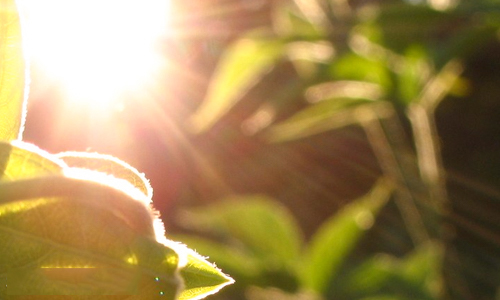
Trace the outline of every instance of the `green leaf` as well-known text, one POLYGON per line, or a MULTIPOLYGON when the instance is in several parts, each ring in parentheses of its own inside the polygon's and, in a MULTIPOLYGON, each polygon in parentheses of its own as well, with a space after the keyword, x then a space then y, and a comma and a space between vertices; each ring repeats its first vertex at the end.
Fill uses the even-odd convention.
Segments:
POLYGON ((27 95, 25 88, 27 85, 27 70, 23 52, 20 19, 16 6, 15 0, 0 0, 0 140, 5 140, 9 141, 21 138, 24 124, 25 114, 25 99, 27 95))
POLYGON ((152 217, 146 205, 119 190, 93 182, 71 179, 60 176, 50 176, 37 178, 0 183, 0 237, 2 244, 0 251, 0 268, 9 288, 1 292, 10 295, 49 295, 53 294, 80 295, 137 294, 146 299, 161 294, 168 295, 166 299, 174 299, 181 281, 176 274, 178 260, 176 252, 155 241, 152 231, 152 217))
POLYGON ((342 263, 356 245, 359 240, 365 231, 370 228, 378 211, 387 201, 391 194, 392 189, 388 183, 384 180, 380 180, 369 194, 344 207, 341 211, 323 224, 313 237, 303 259, 302 281, 305 288, 322 294, 326 292, 329 284, 336 276, 340 268, 342 263))
MULTIPOLYGON (((184 285, 188 288, 183 294, 183 299, 196 298, 212 293, 233 281, 209 263, 191 251, 165 239, 163 227, 150 207, 150 198, 130 184, 134 180, 142 179, 125 164, 107 157, 92 157, 86 162, 97 170, 101 161, 103 170, 128 180, 128 181, 95 171, 67 167, 64 162, 29 144, 16 141, 11 143, 0 142, 0 163, 3 176, 0 182, 0 238, 2 245, 0 252, 0 286, 9 288, 0 290, 2 299, 15 295, 92 295, 92 299, 106 299, 106 295, 125 295, 127 300, 160 299, 174 299, 180 294, 180 290, 184 285), (181 265, 179 256, 188 263, 181 265)), ((61 154, 72 164, 81 166, 85 163, 84 158, 61 154)))
POLYGON ((79 179, 63 176, 67 169, 63 162, 30 144, 16 141, 11 143, 0 142, 0 165, 3 176, 0 182, 0 239, 2 243, 0 258, 1 280, 6 281, 8 289, 0 291, 3 296, 18 294, 35 295, 61 294, 65 295, 106 294, 137 294, 143 296, 153 296, 161 292, 173 299, 180 284, 176 272, 178 259, 175 252, 154 240, 153 217, 144 195, 114 188, 105 181, 97 182, 98 178, 79 179))
POLYGON ((384 93, 389 95, 388 90, 392 87, 392 82, 388 62, 382 57, 377 57, 377 59, 373 60, 351 53, 347 53, 339 58, 335 63, 331 65, 331 76, 336 79, 364 81, 377 84, 384 89, 384 93))
POLYGON ((346 277, 342 278, 342 283, 337 285, 342 289, 342 293, 354 298, 365 297, 381 293, 387 285, 397 285, 397 283, 392 280, 399 267, 399 261, 394 257, 383 254, 379 254, 374 257, 362 262, 362 263, 354 268, 346 277))
POLYGON ((148 210, 144 216, 139 213, 149 204, 149 199, 142 194, 137 192, 134 188, 117 179, 95 172, 70 172, 64 162, 30 144, 18 141, 8 143, 0 141, 0 171, 2 175, 0 179, 0 204, 29 199, 34 199, 44 197, 71 197, 75 199, 85 199, 89 204, 115 211, 128 218, 128 222, 152 235, 151 214, 148 210), (109 198, 108 202, 101 201, 103 196, 109 198), (124 206, 124 202, 129 203, 124 206))
POLYGON ((191 123, 195 132, 201 132, 206 130, 212 126, 215 122, 227 112, 246 94, 249 89, 255 85, 271 67, 275 61, 283 54, 283 44, 279 41, 271 39, 269 40, 262 40, 246 38, 239 40, 227 49, 213 75, 206 97, 198 109, 191 118, 191 123))
POLYGON ((236 240, 257 257, 271 264, 289 266, 295 265, 299 259, 302 240, 300 230, 293 217, 286 208, 271 199, 264 196, 242 196, 240 197, 232 197, 208 207, 189 210, 180 216, 181 223, 186 227, 217 235, 227 240, 236 240))
POLYGON ((409 104, 414 101, 418 100, 419 97, 424 85, 429 77, 430 73, 429 67, 427 63, 427 55, 424 49, 414 45, 407 50, 404 59, 404 66, 398 74, 398 89, 401 99, 405 104, 409 104))
POLYGON ((191 250, 187 250, 188 252, 186 265, 180 269, 180 274, 184 281, 184 289, 179 296, 179 300, 186 300, 190 299, 193 300, 200 299, 217 292, 225 286, 234 283, 233 279, 223 273, 213 265, 191 250))
POLYGON ((277 10, 275 19, 276 25, 276 29, 280 35, 290 38, 295 39, 309 40, 320 39, 324 39, 326 35, 326 31, 317 24, 314 24, 299 12, 295 12, 293 8, 286 8, 277 10))
POLYGON ((398 259, 392 256, 380 254, 364 262, 355 268, 345 277, 341 286, 343 293, 356 298, 379 294, 391 295, 400 299, 436 299, 438 295, 441 284, 440 272, 442 253, 437 244, 433 243, 428 243, 417 248, 403 259, 398 259))
POLYGON ((210 260, 231 274, 236 279, 240 282, 241 279, 249 279, 258 277, 263 267, 261 261, 252 254, 240 247, 215 242, 205 238, 191 235, 174 235, 172 239, 186 244, 189 248, 194 249, 198 252, 208 256, 210 260))
POLYGON ((266 287, 266 288, 254 286, 249 286, 245 291, 245 299, 250 300, 268 300, 272 299, 287 300, 321 300, 325 299, 319 295, 306 291, 289 292, 273 287, 266 287))
POLYGON ((330 130, 336 129, 359 123, 356 117, 356 107, 371 101, 362 99, 339 98, 339 99, 326 100, 313 105, 300 111, 296 114, 280 123, 272 126, 266 133, 268 139, 273 142, 283 142, 303 138, 330 130))
POLYGON ((403 300, 400 296, 388 295, 376 295, 378 296, 372 296, 359 299, 361 300, 403 300))
POLYGON ((0 141, 0 181, 32 178, 35 177, 52 174, 62 174, 65 164, 53 156, 31 144, 18 141, 14 141, 10 143, 0 141))
POLYGON ((402 261, 402 275, 411 283, 425 291, 428 291, 428 294, 437 296, 438 291, 442 284, 441 280, 441 269, 443 258, 443 248, 437 243, 429 242, 418 247, 402 261))
POLYGON ((72 167, 88 169, 104 173, 111 175, 117 178, 123 179, 131 183, 135 187, 144 193, 148 198, 152 198, 152 188, 149 182, 144 175, 128 164, 112 156, 94 153, 76 152, 64 152, 57 155, 57 157, 64 161, 69 167, 72 167))
MULTIPOLYGON (((0 183, 0 204, 18 205, 17 201, 44 198, 64 197, 76 202, 83 202, 94 207, 112 212, 124 220, 128 226, 143 234, 153 237, 155 236, 153 228, 153 214, 148 205, 148 202, 142 193, 135 193, 127 189, 119 189, 115 187, 122 183, 114 186, 108 177, 100 183, 90 178, 85 179, 54 175, 0 183)), ((33 202, 27 201, 27 207, 31 206, 33 202)), ((22 210, 25 205, 21 205, 18 210, 22 210)))

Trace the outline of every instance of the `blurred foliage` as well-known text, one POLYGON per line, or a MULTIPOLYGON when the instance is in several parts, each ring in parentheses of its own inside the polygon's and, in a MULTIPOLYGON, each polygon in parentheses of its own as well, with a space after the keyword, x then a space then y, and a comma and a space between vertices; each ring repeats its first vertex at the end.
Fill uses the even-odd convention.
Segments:
POLYGON ((180 216, 180 222, 186 227, 206 238, 181 235, 174 237, 190 246, 209 255, 218 265, 231 272, 238 283, 223 298, 276 299, 332 299, 367 299, 373 297, 380 299, 436 299, 441 283, 439 273, 442 252, 434 242, 421 245, 401 260, 386 254, 379 254, 367 260, 348 266, 345 263, 365 232, 371 228, 379 211, 389 199, 392 192, 391 186, 385 181, 380 181, 370 193, 348 205, 324 223, 312 237, 309 242, 305 243, 297 223, 285 207, 277 204, 275 200, 262 196, 245 196, 229 198, 208 208, 189 209, 180 216), (282 291, 282 296, 273 296, 278 290, 282 291), (209 236, 217 241, 210 240, 209 236))
MULTIPOLYGON (((187 123, 194 134, 211 139, 216 135, 225 137, 205 149, 209 161, 219 168, 222 179, 210 172, 199 174, 201 200, 251 191, 240 186, 272 185, 269 178, 290 178, 288 164, 298 164, 299 156, 287 156, 296 145, 324 153, 338 150, 340 142, 326 142, 336 134, 361 130, 361 139, 367 140, 383 177, 395 186, 393 197, 379 215, 371 210, 376 229, 388 217, 399 227, 390 229, 408 237, 411 248, 403 253, 369 253, 385 247, 362 249, 368 242, 377 243, 378 233, 355 230, 355 209, 378 201, 373 195, 361 200, 352 200, 326 221, 304 243, 297 225, 284 209, 266 196, 229 196, 231 200, 196 208, 183 215, 178 225, 192 234, 179 239, 207 254, 237 278, 237 284, 218 296, 225 299, 491 299, 498 284, 498 257, 491 255, 500 245, 498 235, 487 229, 494 251, 486 251, 487 260, 492 261, 488 275, 479 276, 484 267, 475 264, 457 241, 455 233, 459 225, 468 228, 456 213, 455 190, 450 190, 452 175, 444 165, 436 117, 444 99, 458 99, 471 95, 470 59, 488 47, 496 49, 500 27, 500 2, 487 0, 469 1, 405 1, 401 0, 363 1, 296 0, 273 2, 271 24, 238 35, 223 52, 213 73, 204 99, 187 123), (221 141, 226 144, 233 143, 233 157, 239 158, 239 164, 215 152, 221 141), (269 176, 266 170, 281 167, 283 175, 269 176), (207 196, 207 186, 217 186, 218 194, 207 196), (485 288, 476 288, 474 278, 480 278, 485 288), (252 152, 252 142, 266 150, 252 152), (252 172, 260 164, 268 167, 252 172)), ((272 190, 270 194, 279 195, 279 201, 294 207, 296 215, 307 214, 306 206, 319 206, 308 192, 315 189, 324 178, 319 169, 317 179, 298 175, 292 181, 300 187, 288 186, 289 192, 272 190), (305 192, 293 196, 297 190, 305 192)), ((309 167, 320 169, 332 166, 321 161, 309 167)), ((365 153, 361 150, 347 147, 347 151, 365 153)))

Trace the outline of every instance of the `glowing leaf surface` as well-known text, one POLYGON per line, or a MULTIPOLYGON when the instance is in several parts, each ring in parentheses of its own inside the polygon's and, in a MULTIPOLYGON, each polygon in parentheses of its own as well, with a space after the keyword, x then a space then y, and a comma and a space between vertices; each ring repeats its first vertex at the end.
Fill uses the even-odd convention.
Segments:
POLYGON ((26 68, 22 45, 21 29, 19 17, 14 0, 0 0, 0 140, 14 140, 21 137, 22 131, 24 124, 25 111, 24 102, 25 98, 26 68))

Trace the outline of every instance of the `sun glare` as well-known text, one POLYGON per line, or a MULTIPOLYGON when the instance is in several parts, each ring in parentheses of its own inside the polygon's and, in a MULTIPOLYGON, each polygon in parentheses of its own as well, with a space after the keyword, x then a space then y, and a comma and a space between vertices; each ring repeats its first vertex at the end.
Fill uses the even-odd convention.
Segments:
POLYGON ((48 78, 57 82, 67 98, 72 101, 83 101, 94 106, 107 106, 125 93, 140 90, 161 67, 164 60, 156 48, 160 38, 167 31, 168 0, 43 0, 22 0, 21 3, 26 21, 28 51, 33 65, 40 69, 48 78))

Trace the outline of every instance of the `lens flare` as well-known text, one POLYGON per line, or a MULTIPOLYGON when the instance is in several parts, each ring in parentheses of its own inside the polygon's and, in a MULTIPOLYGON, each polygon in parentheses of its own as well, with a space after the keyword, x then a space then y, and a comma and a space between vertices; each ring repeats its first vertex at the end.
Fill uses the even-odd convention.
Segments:
POLYGON ((167 30, 167 19, 169 8, 168 0, 71 0, 21 0, 21 6, 25 15, 28 49, 33 65, 40 69, 49 78, 57 82, 69 100, 81 101, 98 106, 106 106, 124 94, 138 90, 148 83, 157 71, 161 69, 164 60, 156 48, 160 38, 167 30))

